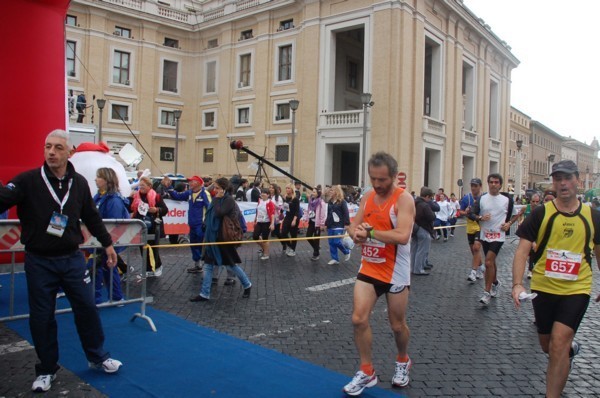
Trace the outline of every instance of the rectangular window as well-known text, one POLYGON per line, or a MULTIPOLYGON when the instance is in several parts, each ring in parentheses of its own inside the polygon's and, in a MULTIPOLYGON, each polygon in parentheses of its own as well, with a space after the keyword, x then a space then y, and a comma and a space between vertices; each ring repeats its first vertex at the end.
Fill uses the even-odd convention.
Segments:
POLYGON ((206 93, 212 93, 216 92, 216 61, 211 61, 206 63, 206 93))
POLYGON ((239 87, 245 87, 250 86, 251 70, 251 54, 244 54, 240 56, 240 68, 239 83, 239 87))
POLYGON ((350 89, 354 90, 358 90, 359 68, 359 67, 358 63, 351 60, 349 60, 347 66, 347 88, 350 89))
POLYGON ((129 120, 129 106, 125 105, 113 104, 111 104, 111 119, 118 120, 123 120, 126 122, 130 121, 129 120))
POLYGON ((171 111, 162 110, 161 113, 161 125, 171 126, 175 126, 175 118, 174 113, 175 112, 171 111))
POLYGON ((250 109, 248 108, 239 108, 238 111, 238 118, 237 123, 240 124, 249 124, 250 109))
POLYGON ((287 45, 279 47, 279 54, 278 77, 279 81, 291 80, 292 64, 292 45, 287 45))
POLYGON ((204 127, 214 127, 215 125, 215 113, 213 112, 205 112, 204 115, 204 127))
POLYGON ((114 35, 119 36, 126 38, 131 38, 131 31, 130 29, 117 26, 115 26, 115 30, 113 33, 114 35))
POLYGON ((441 120, 442 94, 442 48, 440 43, 427 36, 425 41, 424 88, 424 100, 423 109, 424 115, 429 116, 437 120, 441 120))
POLYGON ((66 25, 73 26, 77 26, 77 16, 71 15, 67 15, 65 21, 66 25))
POLYGON ((173 61, 164 60, 163 67, 163 81, 162 90, 172 92, 177 94, 177 75, 178 63, 173 61))
POLYGON ((237 152, 236 161, 241 162, 247 162, 248 160, 248 153, 243 150, 238 150, 237 152))
POLYGON ((218 39, 215 38, 215 39, 208 40, 207 44, 207 48, 209 49, 218 47, 218 39))
POLYGON ((163 161, 174 161, 174 148, 172 147, 160 147, 160 160, 163 161))
POLYGON ((71 77, 75 77, 76 75, 75 64, 76 66, 76 42, 72 41, 67 41, 66 56, 66 60, 67 76, 71 77))
POLYGON ((283 103, 281 104, 277 104, 276 106, 277 111, 275 119, 278 121, 283 120, 289 120, 290 118, 290 107, 289 103, 283 103))
POLYGON ((275 161, 284 162, 290 161, 289 160, 289 145, 276 145, 275 150, 275 161))
POLYGON ((176 39, 165 37, 163 45, 167 47, 178 48, 179 48, 179 41, 176 39))
POLYGON ((245 40, 253 38, 253 33, 252 29, 250 29, 241 32, 239 41, 245 40))
POLYGON ((208 163, 212 163, 214 160, 214 149, 212 148, 205 148, 203 152, 203 162, 208 163))
POLYGON ((129 75, 130 53, 125 52, 121 51, 115 50, 113 64, 113 83, 128 85, 130 84, 129 75))
POLYGON ((280 23, 278 31, 286 30, 290 29, 294 27, 293 23, 293 19, 287 19, 289 20, 280 21, 280 23))

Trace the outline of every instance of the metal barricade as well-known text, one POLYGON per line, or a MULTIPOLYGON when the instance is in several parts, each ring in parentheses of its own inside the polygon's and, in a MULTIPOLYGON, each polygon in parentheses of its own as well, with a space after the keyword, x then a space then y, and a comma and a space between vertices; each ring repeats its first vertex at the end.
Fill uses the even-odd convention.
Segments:
MULTIPOLYGON (((7 317, 0 317, 0 321, 23 319, 28 318, 29 314, 14 314, 15 298, 16 253, 24 252, 24 246, 20 243, 21 227, 19 220, 0 220, 0 254, 11 254, 10 271, 9 312, 7 317)), ((147 244, 147 227, 141 220, 133 219, 104 219, 104 224, 111 236, 115 247, 139 247, 144 248, 147 244)), ((140 318, 146 320, 153 331, 157 331, 155 324, 150 317, 146 315, 146 304, 153 301, 152 297, 147 297, 146 259, 148 250, 144 249, 142 253, 142 272, 140 296, 135 298, 129 298, 130 291, 131 275, 126 282, 125 300, 120 301, 112 301, 112 284, 114 283, 112 273, 110 277, 109 301, 98 305, 99 308, 111 306, 119 306, 137 302, 141 302, 141 310, 132 316, 131 321, 140 318)), ((82 223, 82 233, 84 240, 79 249, 92 253, 94 260, 102 246, 95 237, 94 238, 82 223)), ((95 294, 96 261, 92 261, 92 282, 89 294, 95 294)), ((57 314, 71 312, 71 308, 56 309, 57 314)))

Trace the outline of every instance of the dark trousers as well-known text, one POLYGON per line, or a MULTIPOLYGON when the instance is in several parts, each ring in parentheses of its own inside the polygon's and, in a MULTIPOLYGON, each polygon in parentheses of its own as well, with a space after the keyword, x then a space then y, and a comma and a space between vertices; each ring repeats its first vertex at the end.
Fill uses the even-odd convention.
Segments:
MULTIPOLYGON (((197 226, 190 226, 190 233, 189 235, 190 239, 190 243, 194 244, 195 243, 202 243, 204 239, 204 232, 201 225, 197 226)), ((202 251, 202 246, 190 246, 192 254, 192 258, 195 263, 201 259, 202 251)))
MULTIPOLYGON (((298 234, 298 225, 291 227, 291 219, 286 219, 282 223, 281 238, 285 239, 289 237, 293 238, 297 238, 298 234)), ((296 247, 297 241, 287 241, 289 242, 284 242, 289 248, 295 251, 296 247)))
MULTIPOLYGON (((313 237, 320 237, 321 229, 316 227, 314 222, 313 220, 309 220, 306 236, 308 238, 315 236, 313 237)), ((315 257, 319 256, 320 250, 320 239, 309 239, 308 241, 311 246, 313 249, 313 256, 315 257)))
MULTIPOLYGON (((271 237, 275 236, 277 239, 281 239, 282 238, 281 231, 281 223, 280 223, 274 225, 274 229, 271 233, 271 237)), ((287 242, 281 242, 284 251, 286 248, 286 246, 287 242)))
POLYGON ((59 369, 58 362, 59 355, 57 333, 57 323, 55 317, 56 295, 61 286, 72 306, 75 323, 82 347, 88 361, 96 364, 104 361, 109 357, 109 353, 104 350, 104 334, 98 311, 94 301, 94 289, 92 285, 91 276, 81 252, 78 251, 66 256, 56 257, 47 257, 39 256, 29 253, 25 254, 25 269, 27 282, 30 313, 29 324, 36 352, 40 362, 36 366, 36 375, 54 374, 59 369))

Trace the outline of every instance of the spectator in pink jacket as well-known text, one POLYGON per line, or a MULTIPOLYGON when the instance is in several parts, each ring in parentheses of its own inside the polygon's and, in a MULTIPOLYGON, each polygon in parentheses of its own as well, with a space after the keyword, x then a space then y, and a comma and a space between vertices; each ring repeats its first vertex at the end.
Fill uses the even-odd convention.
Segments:
MULTIPOLYGON (((319 185, 313 189, 310 195, 307 212, 305 210, 303 219, 308 222, 308 226, 306 236, 308 238, 313 237, 320 237, 321 231, 325 229, 325 224, 327 216, 327 203, 321 198, 321 186, 319 185)), ((319 259, 320 251, 320 239, 309 239, 308 241, 313 249, 313 255, 311 258, 312 261, 316 261, 319 259)))

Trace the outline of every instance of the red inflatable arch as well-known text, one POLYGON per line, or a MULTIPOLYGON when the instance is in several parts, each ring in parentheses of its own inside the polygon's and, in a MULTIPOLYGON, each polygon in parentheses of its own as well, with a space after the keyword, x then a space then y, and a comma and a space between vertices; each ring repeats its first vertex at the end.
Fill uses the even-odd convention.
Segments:
MULTIPOLYGON (((17 0, 2 2, 2 12, 0 18, 0 37, 4 37, 3 47, 4 61, 0 63, 0 76, 3 81, 0 98, 0 147, 2 151, 0 158, 0 178, 5 184, 18 173, 41 165, 43 161, 43 147, 45 136, 54 129, 66 127, 66 84, 65 61, 65 19, 69 0, 17 0)), ((16 218, 16 212, 13 207, 10 213, 9 218, 16 218)))

